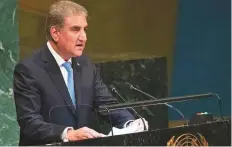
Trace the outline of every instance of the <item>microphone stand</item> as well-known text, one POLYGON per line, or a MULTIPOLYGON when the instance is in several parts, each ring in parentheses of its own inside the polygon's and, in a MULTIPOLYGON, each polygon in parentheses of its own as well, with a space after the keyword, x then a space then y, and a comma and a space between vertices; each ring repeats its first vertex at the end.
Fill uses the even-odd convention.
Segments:
MULTIPOLYGON (((135 87, 131 84, 127 83, 128 86, 129 84, 129 88, 136 91, 141 93, 155 100, 156 100, 158 99, 153 96, 135 87)), ((184 122, 185 120, 185 125, 188 123, 186 122, 184 114, 178 109, 167 103, 163 103, 163 104, 172 109, 176 111, 181 117, 184 122)))
MULTIPOLYGON (((109 86, 111 90, 112 91, 118 95, 125 103, 127 102, 119 93, 116 89, 114 85, 111 85, 109 86)), ((133 110, 135 109, 131 107, 131 111, 132 109, 133 111, 142 121, 144 126, 144 130, 148 130, 145 124, 144 119, 140 116, 136 110, 133 110)))
POLYGON ((171 103, 169 102, 177 102, 191 100, 204 98, 208 97, 212 97, 213 94, 211 93, 207 93, 205 94, 200 94, 184 96, 177 97, 163 98, 155 100, 148 100, 132 102, 117 104, 115 104, 103 105, 99 107, 99 112, 105 112, 107 107, 107 109, 109 109, 113 110, 125 108, 136 107, 146 106, 153 105, 159 105, 167 102, 171 103))

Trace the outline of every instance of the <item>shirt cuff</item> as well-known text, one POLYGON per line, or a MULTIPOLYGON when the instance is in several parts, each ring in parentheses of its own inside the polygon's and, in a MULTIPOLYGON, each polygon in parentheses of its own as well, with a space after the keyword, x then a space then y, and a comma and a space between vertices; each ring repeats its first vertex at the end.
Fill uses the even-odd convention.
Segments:
POLYGON ((129 124, 135 120, 129 120, 124 124, 123 128, 129 127, 128 126, 129 124))
POLYGON ((73 127, 66 127, 62 133, 61 136, 61 140, 62 138, 63 142, 68 142, 69 140, 67 138, 67 131, 70 130, 74 130, 73 127))

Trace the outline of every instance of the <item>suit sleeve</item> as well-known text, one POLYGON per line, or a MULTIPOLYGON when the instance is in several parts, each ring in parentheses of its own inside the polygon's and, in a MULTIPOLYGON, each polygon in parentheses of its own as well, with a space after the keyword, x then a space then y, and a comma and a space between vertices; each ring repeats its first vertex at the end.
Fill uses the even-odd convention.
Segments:
MULTIPOLYGON (((94 82, 95 100, 95 106, 98 107, 101 105, 106 104, 114 104, 119 102, 112 96, 112 95, 105 84, 104 84, 96 67, 93 64, 94 74, 94 82)), ((125 109, 121 109, 123 110, 118 110, 110 111, 110 115, 111 121, 113 125, 119 128, 123 128, 124 124, 129 120, 134 120, 134 118, 130 112, 125 109)), ((101 113, 100 115, 110 124, 109 117, 108 113, 101 113)))
POLYGON ((18 64, 15 68, 14 73, 13 88, 14 92, 14 96, 16 108, 17 116, 17 120, 19 124, 21 132, 29 138, 30 138, 36 141, 48 142, 48 143, 52 142, 61 141, 61 134, 65 128, 65 126, 62 126, 50 123, 44 121, 42 116, 40 115, 41 101, 41 93, 38 85, 33 76, 29 70, 26 66, 22 64, 18 64))

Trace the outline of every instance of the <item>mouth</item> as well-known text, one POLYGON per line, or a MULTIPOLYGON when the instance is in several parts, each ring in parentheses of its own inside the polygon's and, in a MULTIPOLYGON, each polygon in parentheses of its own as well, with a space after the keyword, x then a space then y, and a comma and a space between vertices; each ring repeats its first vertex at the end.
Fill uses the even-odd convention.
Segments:
POLYGON ((84 44, 77 44, 76 47, 80 48, 84 48, 84 44))
POLYGON ((82 44, 77 44, 76 46, 81 47, 85 46, 82 44))

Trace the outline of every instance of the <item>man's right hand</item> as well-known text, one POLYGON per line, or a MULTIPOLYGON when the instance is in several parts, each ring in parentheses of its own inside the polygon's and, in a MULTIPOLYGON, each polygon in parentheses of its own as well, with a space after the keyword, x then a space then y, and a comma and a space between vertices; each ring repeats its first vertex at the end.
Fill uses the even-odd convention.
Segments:
POLYGON ((67 139, 70 141, 74 141, 88 139, 101 137, 105 137, 105 135, 101 133, 99 133, 94 130, 87 127, 82 127, 82 128, 75 130, 68 130, 67 133, 67 139))

